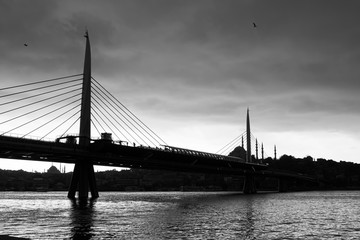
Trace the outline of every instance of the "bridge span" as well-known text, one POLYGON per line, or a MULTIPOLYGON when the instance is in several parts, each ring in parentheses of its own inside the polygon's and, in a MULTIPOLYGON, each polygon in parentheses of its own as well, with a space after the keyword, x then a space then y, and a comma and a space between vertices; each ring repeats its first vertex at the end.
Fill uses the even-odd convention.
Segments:
POLYGON ((64 163, 75 164, 81 162, 89 163, 100 166, 111 166, 116 167, 175 171, 184 172, 207 173, 227 175, 248 176, 254 181, 254 176, 263 176, 277 178, 279 179, 279 191, 286 191, 287 187, 286 182, 290 179, 296 179, 311 182, 318 182, 315 178, 301 174, 280 170, 270 170, 266 164, 248 162, 241 158, 203 152, 187 149, 164 145, 158 148, 139 146, 129 146, 111 141, 107 140, 91 140, 90 146, 86 147, 80 145, 73 142, 69 143, 57 141, 44 141, 5 136, 0 136, 0 158, 64 163))
MULTIPOLYGON (((77 100, 70 102, 65 106, 76 105, 65 113, 71 111, 81 105, 81 109, 53 129, 54 130, 80 112, 80 116, 75 122, 80 119, 79 136, 71 136, 61 137, 53 141, 37 140, 26 138, 28 134, 58 119, 58 115, 46 123, 41 123, 33 130, 19 138, 8 134, 13 130, 18 129, 41 118, 42 116, 38 116, 26 123, 22 123, 17 127, 12 126, 12 121, 52 106, 62 102, 61 100, 35 110, 31 109, 28 113, 21 113, 16 117, 10 116, 9 120, 1 121, 0 125, 9 124, 10 130, 4 128, 7 132, 0 134, 0 158, 67 163, 75 164, 73 175, 68 195, 69 198, 74 198, 77 190, 79 198, 88 198, 89 189, 93 198, 97 198, 99 195, 96 186, 96 182, 93 165, 112 166, 130 168, 158 169, 176 171, 227 174, 240 175, 245 176, 244 193, 256 193, 255 175, 269 175, 287 177, 291 177, 291 173, 286 176, 279 173, 268 171, 268 166, 260 162, 254 162, 251 153, 251 144, 249 110, 247 114, 247 146, 246 157, 243 158, 203 152, 171 146, 164 144, 152 147, 125 144, 121 141, 114 141, 110 138, 91 139, 91 124, 103 121, 102 115, 108 116, 127 117, 118 111, 117 107, 127 109, 122 105, 121 107, 112 99, 103 101, 102 95, 107 93, 91 75, 91 58, 89 36, 86 32, 86 42, 84 68, 84 73, 76 76, 82 75, 82 79, 66 80, 60 78, 0 89, 7 90, 25 86, 57 80, 62 81, 61 83, 51 84, 57 89, 18 99, 11 99, 7 102, 1 103, 0 106, 5 106, 22 101, 28 100, 34 96, 38 97, 50 93, 57 92, 60 85, 64 83, 75 84, 76 89, 67 92, 80 91, 79 85, 82 84, 81 94, 75 94, 67 100, 80 96, 81 104, 75 105, 77 100), (103 112, 98 108, 101 104, 105 106, 111 106, 112 110, 103 112), (94 109, 103 114, 91 113, 94 109), (92 87, 92 79, 96 84, 92 87), (95 92, 95 98, 91 94, 95 92), (83 83, 76 83, 81 80, 83 83)), ((11 113, 15 110, 22 111, 25 106, 32 106, 32 102, 6 110, 0 114, 11 113)), ((120 118, 119 122, 115 119, 116 124, 112 123, 117 130, 128 123, 120 118)), ((12 94, 5 94, 0 97, 13 97, 19 93, 29 93, 34 90, 27 90, 12 94)), ((60 108, 45 112, 44 116, 56 111, 60 108)), ((129 116, 132 120, 128 122, 139 120, 136 116, 129 116)), ((136 130, 142 129, 144 125, 141 121, 139 128, 135 126, 136 130)), ((36 90, 48 88, 45 86, 33 88, 36 90)), ((66 86, 59 89, 66 90, 66 86)), ((54 97, 59 97, 63 94, 59 94, 54 97)), ((144 129, 147 133, 152 132, 144 129)), ((53 98, 48 96, 47 100, 53 98)), ((124 129, 129 135, 132 135, 124 129)), ((141 138, 136 132, 137 136, 141 138)))
POLYGON ((257 163, 250 163, 240 158, 209 153, 192 150, 169 146, 163 146, 156 148, 139 146, 137 147, 118 144, 108 140, 92 140, 89 146, 82 146, 78 144, 72 144, 59 142, 43 141, 5 136, 0 136, 0 158, 5 158, 25 160, 43 161, 50 162, 71 163, 75 164, 78 161, 83 161, 90 162, 95 165, 131 168, 157 169, 179 171, 227 174, 243 174, 247 171, 254 171, 266 169, 268 165, 257 163))

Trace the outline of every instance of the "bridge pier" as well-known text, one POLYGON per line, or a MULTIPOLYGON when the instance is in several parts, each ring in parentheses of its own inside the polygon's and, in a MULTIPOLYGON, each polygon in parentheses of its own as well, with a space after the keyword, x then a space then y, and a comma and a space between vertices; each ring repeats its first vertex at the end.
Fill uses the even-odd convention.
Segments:
POLYGON ((100 197, 99 196, 97 188, 96 183, 95 175, 93 165, 92 163, 86 163, 81 161, 77 161, 75 165, 74 170, 71 181, 70 187, 68 193, 68 198, 73 199, 75 198, 76 192, 78 189, 78 195, 79 199, 87 199, 88 197, 89 190, 90 190, 92 199, 100 197))
POLYGON ((93 163, 88 161, 85 159, 78 159, 75 164, 70 185, 68 192, 68 198, 73 199, 75 198, 76 192, 77 190, 79 199, 83 200, 88 198, 89 189, 91 193, 91 198, 94 199, 99 197, 99 194, 97 188, 95 174, 94 170, 93 163))
POLYGON ((255 175, 250 172, 246 172, 244 177, 244 181, 243 192, 245 194, 253 194, 257 193, 255 179, 255 175))
POLYGON ((288 181, 284 178, 278 178, 278 191, 281 192, 287 192, 288 190, 288 181))
MULTIPOLYGON (((85 35, 86 41, 84 68, 83 75, 81 108, 80 119, 79 146, 89 149, 90 148, 91 128, 91 60, 91 54, 89 36, 87 31, 85 35)), ((95 175, 93 165, 93 163, 88 161, 85 159, 78 159, 75 164, 74 170, 68 194, 68 198, 75 198, 76 191, 78 188, 79 199, 83 200, 88 198, 89 188, 91 192, 92 198, 98 198, 99 196, 96 185, 95 175)))

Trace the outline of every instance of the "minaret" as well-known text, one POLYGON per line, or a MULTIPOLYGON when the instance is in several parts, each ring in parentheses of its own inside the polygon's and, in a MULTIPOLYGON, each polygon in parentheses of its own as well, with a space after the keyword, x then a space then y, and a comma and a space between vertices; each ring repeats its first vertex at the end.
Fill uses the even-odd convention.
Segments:
POLYGON ((256 138, 256 160, 258 160, 258 142, 256 138))
POLYGON ((277 154, 276 145, 274 145, 274 160, 277 160, 277 154))
POLYGON ((261 163, 263 163, 264 157, 264 151, 263 142, 261 145, 261 155, 262 155, 261 159, 262 159, 261 163))
POLYGON ((247 153, 246 162, 251 162, 251 140, 250 123, 249 113, 249 109, 248 107, 247 112, 246 130, 247 136, 247 153))

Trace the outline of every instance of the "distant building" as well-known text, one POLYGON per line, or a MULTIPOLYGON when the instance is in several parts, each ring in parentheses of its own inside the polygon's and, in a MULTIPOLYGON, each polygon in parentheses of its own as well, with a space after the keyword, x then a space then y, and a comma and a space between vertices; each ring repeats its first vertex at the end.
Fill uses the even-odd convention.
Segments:
POLYGON ((233 151, 229 153, 229 156, 238 157, 244 159, 246 159, 246 151, 243 147, 239 146, 237 147, 233 150, 233 151))
POLYGON ((60 174, 61 173, 55 166, 51 166, 47 171, 47 173, 54 174, 60 174))

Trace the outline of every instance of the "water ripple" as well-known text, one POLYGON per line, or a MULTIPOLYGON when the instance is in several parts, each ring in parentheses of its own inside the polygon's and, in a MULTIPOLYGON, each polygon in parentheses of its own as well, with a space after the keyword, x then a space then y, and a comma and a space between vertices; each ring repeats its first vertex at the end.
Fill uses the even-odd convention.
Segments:
POLYGON ((339 191, 337 192, 311 192, 271 194, 246 195, 234 193, 187 193, 181 192, 101 193, 101 197, 95 202, 84 206, 79 203, 68 200, 65 192, 35 193, 2 192, 0 196, 0 222, 4 224, 0 228, 0 235, 7 235, 37 239, 357 239, 360 232, 360 209, 358 205, 360 198, 360 191, 339 191))

